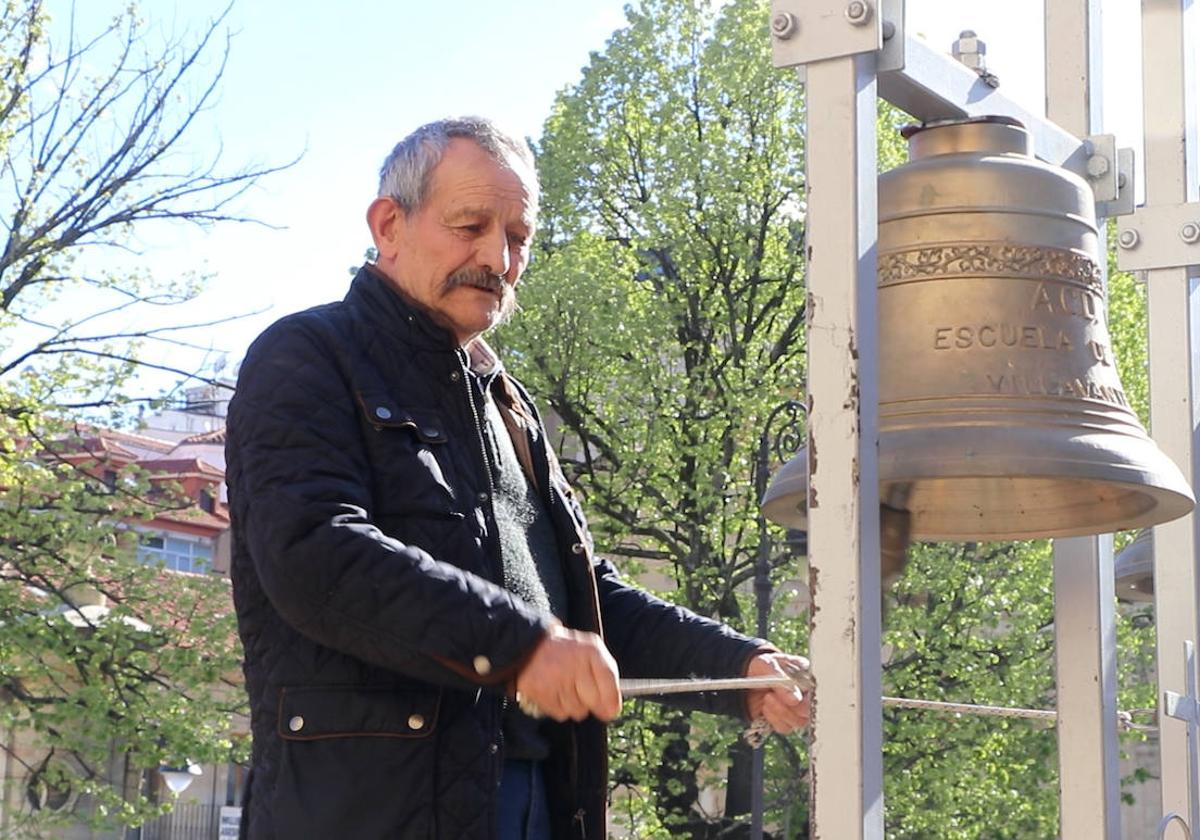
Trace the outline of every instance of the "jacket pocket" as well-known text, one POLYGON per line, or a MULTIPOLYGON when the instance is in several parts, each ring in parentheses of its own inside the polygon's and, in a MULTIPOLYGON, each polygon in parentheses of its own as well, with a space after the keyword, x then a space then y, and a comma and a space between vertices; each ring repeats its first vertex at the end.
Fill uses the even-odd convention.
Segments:
POLYGON ((403 428, 408 429, 425 444, 441 444, 447 442, 446 430, 438 412, 428 409, 412 408, 400 406, 390 395, 367 391, 356 391, 356 398, 367 422, 381 430, 385 428, 403 428))
POLYGON ((456 510, 456 491, 453 483, 452 454, 454 443, 439 412, 429 409, 403 407, 385 395, 360 391, 355 396, 366 428, 367 453, 371 471, 374 508, 380 515, 407 515, 460 518, 462 514, 456 510))
POLYGON ((320 686, 316 687, 285 687, 280 690, 279 703, 278 734, 287 741, 307 741, 320 739, 365 737, 386 738, 427 738, 436 731, 441 691, 433 688, 415 690, 408 688, 367 688, 355 686, 320 686))
POLYGON ((282 741, 274 781, 262 806, 269 817, 273 838, 319 838, 352 837, 358 840, 424 839, 436 836, 437 793, 434 782, 439 741, 438 720, 442 694, 436 687, 370 687, 345 685, 337 686, 287 687, 280 689, 278 733, 282 741))

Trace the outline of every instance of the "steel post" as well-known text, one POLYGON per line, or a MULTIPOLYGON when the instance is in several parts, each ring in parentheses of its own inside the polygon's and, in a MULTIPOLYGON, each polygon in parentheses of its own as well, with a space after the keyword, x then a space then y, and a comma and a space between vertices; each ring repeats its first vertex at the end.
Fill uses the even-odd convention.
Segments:
MULTIPOLYGON (((1142 30, 1146 192, 1147 207, 1197 201, 1195 82, 1197 8, 1190 0, 1142 0, 1142 30)), ((1167 691, 1183 691, 1190 679, 1179 653, 1185 643, 1197 640, 1197 520, 1194 514, 1155 528, 1155 578, 1158 657, 1160 775, 1163 814, 1190 815, 1197 792, 1189 788, 1188 777, 1196 772, 1188 753, 1187 724, 1166 714, 1162 699, 1167 691)), ((1193 487, 1197 486, 1195 393, 1200 343, 1197 339, 1198 290, 1196 265, 1154 268, 1146 272, 1148 287, 1150 380, 1152 430, 1161 449, 1176 461, 1193 487)), ((1200 826, 1190 825, 1194 837, 1200 826)))
POLYGON ((809 549, 812 626, 810 653, 815 681, 811 755, 812 837, 824 840, 872 840, 883 837, 880 584, 879 545, 876 260, 876 56, 869 52, 807 64, 808 311, 809 487, 809 549))
MULTIPOLYGON (((1113 545, 1111 536, 1055 540, 1054 563, 1057 719, 1060 782, 1061 835, 1064 840, 1120 840, 1120 785, 1117 722, 1116 642, 1113 545)), ((1099 0, 1067 0, 1045 4, 1046 117, 1081 139, 1102 132, 1101 17, 1099 0)))

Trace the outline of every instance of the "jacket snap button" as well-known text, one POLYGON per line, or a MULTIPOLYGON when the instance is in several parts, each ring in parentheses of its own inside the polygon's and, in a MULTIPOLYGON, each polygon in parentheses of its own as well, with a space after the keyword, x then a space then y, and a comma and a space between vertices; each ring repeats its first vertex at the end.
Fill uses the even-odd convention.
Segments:
POLYGON ((489 659, 486 656, 480 655, 474 658, 473 663, 474 669, 479 676, 486 676, 491 672, 492 666, 489 659))
POLYGON ((459 371, 455 370, 450 373, 450 378, 452 382, 457 382, 461 379, 461 375, 459 371))
POLYGON ((422 715, 418 714, 413 714, 408 719, 408 726, 414 730, 419 730, 424 727, 425 721, 422 715))
POLYGON ((374 411, 376 417, 385 420, 392 418, 392 412, 387 407, 379 406, 374 411))
POLYGON ((485 491, 481 491, 478 495, 479 502, 483 503, 487 503, 490 497, 489 493, 485 491))
POLYGON ((491 743, 488 748, 489 752, 494 755, 498 752, 499 748, 496 743, 491 743))
POLYGON ((289 729, 293 732, 298 732, 304 727, 304 720, 302 716, 297 715, 292 717, 289 721, 288 724, 289 729))
POLYGON ((585 551, 585 546, 581 543, 574 543, 571 549, 574 554, 583 554, 585 551))

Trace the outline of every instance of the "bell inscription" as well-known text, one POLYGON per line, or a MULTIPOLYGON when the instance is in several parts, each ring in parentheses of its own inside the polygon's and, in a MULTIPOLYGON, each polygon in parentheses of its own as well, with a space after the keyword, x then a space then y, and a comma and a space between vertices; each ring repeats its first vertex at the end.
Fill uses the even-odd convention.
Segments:
POLYGON ((982 348, 986 349, 999 347, 1071 351, 1075 348, 1068 335, 1062 330, 1049 329, 1040 325, 999 323, 974 326, 944 326, 935 328, 933 348, 939 350, 982 348))

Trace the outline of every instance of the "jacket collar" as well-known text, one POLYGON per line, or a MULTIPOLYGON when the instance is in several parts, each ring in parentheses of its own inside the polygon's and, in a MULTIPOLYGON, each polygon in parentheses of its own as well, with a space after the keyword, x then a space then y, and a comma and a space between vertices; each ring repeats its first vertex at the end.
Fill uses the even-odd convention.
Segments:
MULTIPOLYGON (((388 334, 402 334, 407 341, 427 349, 454 351, 460 349, 451 332, 434 321, 426 310, 394 287, 385 275, 372 264, 366 263, 359 269, 346 296, 346 302, 361 308, 368 321, 388 334)), ((505 368, 496 353, 482 337, 476 337, 463 348, 470 368, 473 372, 489 380, 505 368)))

